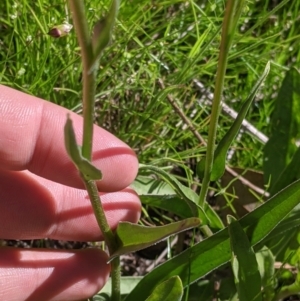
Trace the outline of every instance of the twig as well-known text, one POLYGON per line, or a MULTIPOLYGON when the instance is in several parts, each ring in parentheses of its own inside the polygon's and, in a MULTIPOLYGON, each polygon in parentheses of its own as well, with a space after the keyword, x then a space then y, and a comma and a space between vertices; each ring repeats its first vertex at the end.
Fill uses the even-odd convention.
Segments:
POLYGON ((230 173, 232 176, 236 177, 246 186, 247 186, 254 191, 266 197, 268 197, 271 195, 263 189, 260 189, 262 188, 256 186, 245 178, 236 172, 231 168, 228 166, 226 166, 226 171, 230 173))

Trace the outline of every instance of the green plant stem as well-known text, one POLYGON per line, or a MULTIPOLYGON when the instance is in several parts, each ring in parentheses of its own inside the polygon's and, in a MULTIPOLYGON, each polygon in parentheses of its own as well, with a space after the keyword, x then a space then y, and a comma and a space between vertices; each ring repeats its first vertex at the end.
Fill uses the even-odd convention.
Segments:
POLYGON ((117 301, 121 300, 120 281, 121 283, 121 273, 120 258, 118 255, 111 263, 112 269, 111 276, 112 280, 112 284, 111 301, 117 301))
POLYGON ((244 1, 236 0, 228 0, 227 4, 222 28, 221 41, 218 64, 214 97, 212 104, 212 109, 208 137, 206 156, 205 167, 205 171, 198 203, 201 207, 205 206, 205 201, 209 187, 210 179, 213 163, 217 129, 218 121, 221 108, 221 102, 222 96, 229 51, 232 43, 233 36, 241 10, 244 1))
MULTIPOLYGON (((95 103, 96 75, 96 67, 91 72, 91 68, 94 60, 94 54, 91 36, 90 35, 84 9, 84 2, 81 0, 68 0, 72 11, 74 25, 78 38, 79 44, 81 48, 81 52, 83 67, 83 116, 84 122, 83 127, 82 156, 91 161, 92 154, 93 124, 94 107, 95 103)), ((83 180, 90 199, 97 222, 102 232, 110 254, 115 250, 115 237, 109 226, 104 212, 95 181, 89 181, 81 174, 83 180)), ((120 291, 120 259, 116 258, 112 263, 112 270, 111 274, 112 280, 112 301, 119 301, 121 296, 120 291)))
POLYGON ((84 182, 85 186, 85 187, 89 195, 95 216, 100 229, 101 229, 105 241, 108 247, 110 253, 113 253, 115 250, 115 240, 114 235, 108 224, 104 211, 99 195, 99 194, 95 181, 87 180, 84 177, 84 175, 80 175, 84 182))
POLYGON ((83 126, 82 154, 86 159, 91 160, 92 149, 93 129, 93 119, 95 98, 96 78, 96 71, 89 72, 91 66, 93 62, 93 58, 94 56, 92 43, 85 14, 84 3, 82 0, 70 0, 69 3, 72 11, 74 26, 77 34, 81 52, 83 67, 83 112, 84 125, 83 126))

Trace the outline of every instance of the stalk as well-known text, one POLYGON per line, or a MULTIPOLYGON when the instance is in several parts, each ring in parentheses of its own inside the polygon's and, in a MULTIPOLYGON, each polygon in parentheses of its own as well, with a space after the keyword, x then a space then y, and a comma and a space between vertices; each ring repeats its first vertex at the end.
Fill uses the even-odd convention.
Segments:
MULTIPOLYGON (((69 0, 69 3, 72 13, 75 30, 77 34, 79 44, 81 49, 81 53, 83 68, 83 93, 82 97, 83 105, 83 129, 82 152, 82 156, 91 162, 92 154, 93 132, 93 121, 95 101, 96 77, 96 72, 97 68, 92 68, 97 56, 94 52, 91 35, 90 35, 85 15, 84 2, 81 0, 69 0)), ((111 255, 115 249, 115 238, 113 233, 108 224, 95 181, 89 180, 81 173, 80 174, 89 196, 94 213, 98 224, 111 255)), ((119 301, 121 296, 120 289, 120 260, 118 256, 111 262, 112 272, 111 270, 112 284, 112 301, 119 301)))
POLYGON ((94 56, 92 43, 85 15, 84 2, 81 0, 70 0, 69 2, 72 13, 75 30, 77 35, 79 44, 81 49, 81 55, 83 67, 83 93, 82 97, 83 107, 83 118, 84 122, 83 127, 82 154, 86 159, 91 160, 92 149, 93 129, 93 118, 95 99, 96 77, 96 70, 89 73, 90 66, 92 65, 94 56))
POLYGON ((227 65, 229 51, 232 44, 233 37, 239 17, 243 7, 245 0, 228 0, 225 11, 225 14, 222 28, 221 41, 218 63, 214 96, 212 104, 212 109, 208 136, 206 156, 204 176, 198 202, 199 206, 205 206, 205 202, 209 187, 211 173, 213 164, 216 139, 217 129, 218 122, 221 108, 221 102, 227 65))

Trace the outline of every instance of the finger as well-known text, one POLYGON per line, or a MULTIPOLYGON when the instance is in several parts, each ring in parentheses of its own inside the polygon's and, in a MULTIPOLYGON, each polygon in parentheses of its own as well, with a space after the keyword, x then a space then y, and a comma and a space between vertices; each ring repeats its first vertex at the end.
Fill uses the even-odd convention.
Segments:
POLYGON ((103 251, 94 249, 89 249, 77 251, 67 251, 31 250, 8 248, 0 248, 0 282, 1 300, 11 301, 15 300, 36 301, 42 301, 59 300, 70 301, 86 299, 95 294, 103 287, 108 278, 111 267, 107 264, 107 256, 103 251))
MULTIPOLYGON (((61 240, 86 241, 98 241, 103 238, 100 231, 93 212, 89 198, 86 191, 65 186, 39 177, 28 172, 5 172, 0 170, 0 218, 1 222, 0 235, 1 239, 30 239, 49 238, 61 240)), ((101 199, 108 223, 112 229, 115 229, 119 221, 124 221, 137 222, 139 218, 140 214, 141 205, 138 197, 133 190, 127 188, 120 192, 106 193, 100 193, 101 199)))
MULTIPOLYGON (((2 169, 15 170, 23 170, 27 169, 38 175, 62 184, 78 188, 83 188, 82 182, 76 169, 66 153, 64 142, 64 127, 66 120, 67 113, 71 114, 78 144, 81 144, 82 136, 82 118, 79 116, 57 105, 44 101, 40 99, 0 85, 0 165, 2 169)), ((98 184, 99 190, 104 191, 116 191, 127 187, 134 179, 137 173, 138 167, 138 162, 135 154, 127 145, 100 127, 94 126, 93 153, 93 163, 103 172, 103 178, 98 184)))

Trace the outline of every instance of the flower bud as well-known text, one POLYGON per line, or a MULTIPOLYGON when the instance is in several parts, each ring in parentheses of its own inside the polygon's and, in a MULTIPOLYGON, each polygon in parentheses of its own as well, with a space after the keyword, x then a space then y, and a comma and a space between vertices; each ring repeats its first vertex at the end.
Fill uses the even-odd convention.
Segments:
POLYGON ((52 36, 50 37, 59 38, 68 35, 71 30, 73 27, 73 25, 66 23, 63 24, 55 26, 49 30, 48 35, 52 36))

